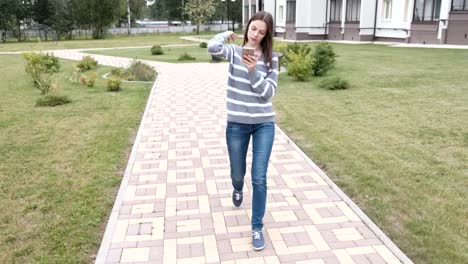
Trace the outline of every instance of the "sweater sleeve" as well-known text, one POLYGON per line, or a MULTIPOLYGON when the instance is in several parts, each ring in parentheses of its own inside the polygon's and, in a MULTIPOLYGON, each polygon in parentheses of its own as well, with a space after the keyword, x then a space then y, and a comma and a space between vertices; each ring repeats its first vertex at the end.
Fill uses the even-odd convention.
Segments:
POLYGON ((223 43, 227 40, 229 32, 224 32, 214 36, 209 42, 208 45, 208 52, 213 56, 214 56, 225 59, 229 61, 232 61, 233 53, 234 53, 234 49, 233 45, 226 45, 223 43))
POLYGON ((275 94, 277 86, 278 78, 279 70, 278 72, 279 66, 279 62, 277 54, 273 53, 271 64, 271 69, 264 78, 256 69, 249 73, 249 78, 252 88, 253 92, 259 94, 262 99, 267 100, 273 97, 275 94))

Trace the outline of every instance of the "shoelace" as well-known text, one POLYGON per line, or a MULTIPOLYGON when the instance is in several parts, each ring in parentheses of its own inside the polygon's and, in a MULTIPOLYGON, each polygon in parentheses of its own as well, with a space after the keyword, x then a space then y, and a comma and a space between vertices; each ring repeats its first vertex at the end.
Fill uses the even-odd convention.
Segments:
POLYGON ((257 231, 254 231, 253 234, 253 239, 258 239, 259 241, 261 233, 257 231))
POLYGON ((235 195, 235 199, 238 200, 242 199, 241 198, 241 194, 240 193, 236 193, 235 195))

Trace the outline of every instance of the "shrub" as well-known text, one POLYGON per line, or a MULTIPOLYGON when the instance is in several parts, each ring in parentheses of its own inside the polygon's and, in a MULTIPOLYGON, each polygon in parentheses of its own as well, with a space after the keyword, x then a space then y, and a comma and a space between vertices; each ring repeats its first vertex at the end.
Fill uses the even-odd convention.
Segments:
POLYGON ((89 70, 94 69, 97 67, 98 62, 90 56, 84 56, 81 61, 80 60, 76 66, 77 70, 80 71, 80 72, 89 70))
POLYGON ((157 74, 156 70, 151 66, 140 61, 134 61, 125 72, 122 76, 125 76, 127 80, 144 81, 154 81, 157 74))
POLYGON ((124 73, 123 69, 119 68, 115 68, 111 70, 111 75, 118 77, 124 78, 125 72, 124 73))
POLYGON ((304 57, 310 57, 310 55, 312 51, 311 47, 306 44, 302 44, 295 43, 291 44, 288 44, 284 50, 283 55, 284 53, 284 59, 280 62, 283 64, 282 66, 288 67, 289 63, 292 62, 293 58, 291 58, 296 56, 294 55, 298 55, 304 57))
POLYGON ((121 87, 122 79, 117 77, 111 77, 107 79, 107 81, 106 86, 108 91, 120 91, 121 89, 121 87))
POLYGON ((164 54, 162 47, 159 45, 155 45, 153 46, 152 46, 151 50, 151 54, 154 55, 160 55, 164 54))
POLYGON ((32 80, 34 87, 40 90, 43 95, 48 93, 52 84, 51 78, 53 74, 59 71, 60 65, 57 57, 47 53, 25 53, 23 56, 27 62, 25 70, 32 80))
POLYGON ((348 89, 350 86, 349 82, 339 77, 333 77, 325 79, 320 83, 320 87, 332 90, 337 90, 348 89))
POLYGON ((196 58, 191 56, 190 54, 186 53, 182 54, 181 54, 178 59, 180 61, 195 60, 196 58))
POLYGON ((302 81, 306 81, 311 75, 311 71, 313 63, 313 59, 309 56, 303 56, 299 54, 290 53, 289 55, 289 59, 291 60, 288 64, 288 66, 287 71, 288 75, 295 77, 298 80, 302 81))
POLYGON ((89 87, 93 87, 95 83, 97 76, 96 72, 92 72, 89 77, 83 74, 80 77, 80 83, 81 83, 89 87))
POLYGON ((67 96, 63 95, 48 94, 41 97, 36 100, 36 106, 52 106, 50 107, 66 104, 71 102, 71 101, 67 96))
POLYGON ((313 73, 316 76, 321 76, 325 75, 328 71, 334 67, 335 59, 336 55, 333 50, 333 47, 329 44, 325 42, 320 42, 317 46, 313 55, 314 61, 314 63, 312 67, 313 73))
POLYGON ((200 48, 207 48, 207 43, 205 42, 201 42, 199 45, 200 48))

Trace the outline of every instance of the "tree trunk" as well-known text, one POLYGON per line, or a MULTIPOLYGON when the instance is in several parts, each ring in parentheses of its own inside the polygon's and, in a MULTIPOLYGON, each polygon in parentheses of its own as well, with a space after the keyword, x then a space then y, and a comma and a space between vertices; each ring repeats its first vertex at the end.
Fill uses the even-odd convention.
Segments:
POLYGON ((196 31, 197 35, 200 34, 200 29, 201 23, 199 22, 197 22, 196 31))

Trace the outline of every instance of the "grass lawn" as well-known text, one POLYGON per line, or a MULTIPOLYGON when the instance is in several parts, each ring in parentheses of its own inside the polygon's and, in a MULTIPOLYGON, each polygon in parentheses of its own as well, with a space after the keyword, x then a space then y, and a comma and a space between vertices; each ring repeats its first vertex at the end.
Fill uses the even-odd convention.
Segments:
POLYGON ((358 45, 332 44, 338 55, 337 66, 330 74, 340 76, 350 81, 352 88, 348 90, 332 91, 318 88, 321 77, 304 83, 293 80, 285 74, 281 76, 278 90, 274 103, 278 116, 278 123, 297 144, 316 162, 325 170, 328 174, 415 263, 465 263, 468 259, 468 81, 468 50, 455 50, 398 48, 376 45, 358 45))
POLYGON ((193 44, 194 42, 181 39, 179 38, 183 36, 194 36, 194 33, 189 34, 175 33, 164 33, 159 34, 137 35, 125 35, 109 36, 108 38, 97 40, 91 40, 87 39, 79 40, 62 40, 57 42, 53 41, 41 42, 22 42, 0 43, 0 52, 17 51, 42 50, 70 49, 83 48, 100 48, 119 47, 142 46, 162 45, 169 44, 193 44))
MULTIPOLYGON (((97 252, 102 236, 126 163, 128 154, 151 88, 151 84, 123 84, 123 90, 117 93, 107 92, 102 78, 98 79, 94 88, 90 88, 77 84, 73 84, 65 78, 71 75, 74 62, 61 60, 62 69, 59 78, 65 92, 73 102, 69 104, 51 108, 34 107, 35 101, 39 96, 39 91, 33 88, 24 71, 24 59, 19 55, 2 55, 0 61, 2 76, 0 85, 0 207, 2 211, 0 215, 0 263, 91 263, 93 257, 97 252)), ((98 70, 98 76, 110 71, 110 68, 100 66, 98 70)))
POLYGON ((94 50, 86 51, 86 53, 115 56, 133 58, 138 59, 158 61, 174 63, 183 63, 206 62, 211 62, 211 57, 208 53, 206 48, 200 48, 197 43, 193 46, 169 47, 163 47, 164 54, 160 55, 151 55, 150 48, 126 49, 102 50, 94 50), (195 60, 178 61, 178 59, 183 53, 187 53, 191 56, 195 58, 195 60))

